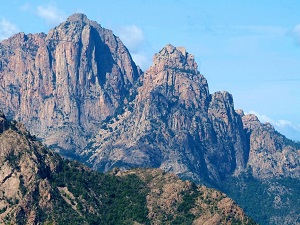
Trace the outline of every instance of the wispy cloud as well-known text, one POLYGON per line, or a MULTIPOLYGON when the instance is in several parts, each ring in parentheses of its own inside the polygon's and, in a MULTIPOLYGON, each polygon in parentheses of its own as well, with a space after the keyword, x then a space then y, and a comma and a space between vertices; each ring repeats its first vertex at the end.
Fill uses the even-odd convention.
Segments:
POLYGON ((139 67, 140 65, 140 68, 144 70, 150 66, 151 64, 151 62, 147 56, 146 58, 146 54, 140 53, 135 53, 131 54, 134 61, 139 67))
POLYGON ((130 25, 132 26, 125 26, 120 29, 119 34, 120 38, 129 49, 134 53, 138 52, 139 48, 143 42, 144 40, 144 36, 143 32, 140 28, 135 25, 130 25))
POLYGON ((17 26, 6 19, 1 19, 0 22, 0 41, 2 41, 2 40, 7 38, 18 32, 19 32, 19 30, 17 26))
POLYGON ((24 4, 20 6, 20 10, 26 12, 26 11, 30 11, 32 7, 30 3, 27 2, 25 3, 24 4))
POLYGON ((300 46, 300 24, 297 25, 292 29, 290 33, 293 37, 297 45, 298 43, 300 46))
POLYGON ((38 16, 39 16, 45 20, 49 25, 56 25, 59 23, 64 21, 67 17, 67 15, 62 11, 58 9, 53 5, 48 5, 44 6, 38 6, 37 8, 37 12, 38 16))
POLYGON ((131 26, 124 26, 117 30, 118 35, 122 41, 129 50, 135 63, 140 66, 143 70, 150 66, 151 62, 151 61, 145 52, 146 45, 145 43, 145 39, 143 31, 138 26, 134 25, 129 25, 131 26))
POLYGON ((252 110, 252 111, 247 112, 246 114, 255 114, 262 123, 268 122, 268 123, 272 124, 275 128, 277 130, 281 133, 285 135, 289 138, 291 139, 300 141, 300 124, 296 124, 284 119, 275 120, 265 115, 264 115, 252 110))

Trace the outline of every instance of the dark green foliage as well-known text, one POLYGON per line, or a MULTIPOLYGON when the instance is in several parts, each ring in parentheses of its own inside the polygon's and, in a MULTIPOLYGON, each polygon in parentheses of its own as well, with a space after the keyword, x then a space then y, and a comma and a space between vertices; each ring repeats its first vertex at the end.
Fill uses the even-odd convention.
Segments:
POLYGON ((24 181, 22 176, 19 177, 20 181, 19 188, 21 192, 22 195, 24 196, 27 192, 27 191, 24 185, 24 181))
MULTIPOLYGON (((63 215, 54 218, 59 218, 58 223, 61 224, 84 224, 83 221, 85 221, 89 224, 133 224, 134 221, 145 224, 149 224, 147 216, 148 212, 146 205, 146 197, 148 190, 143 182, 135 175, 128 175, 124 177, 120 177, 107 174, 102 174, 85 168, 76 162, 66 161, 63 165, 62 170, 58 173, 51 176, 55 187, 67 187, 70 192, 74 195, 75 199, 70 202, 77 203, 77 212, 74 210, 60 197, 61 201, 56 203, 56 215, 63 215)), ((61 195, 58 191, 56 194, 61 195)))
POLYGON ((185 214, 190 214, 189 212, 192 207, 194 207, 196 198, 199 196, 199 191, 197 190, 197 186, 193 184, 192 189, 188 191, 183 192, 183 202, 179 205, 177 210, 178 210, 179 214, 181 212, 185 214))
POLYGON ((300 149, 300 142, 298 141, 294 141, 284 137, 284 144, 287 145, 291 146, 297 149, 300 149))
POLYGON ((17 126, 16 128, 17 121, 16 120, 12 120, 9 124, 9 127, 11 130, 18 131, 17 126))
POLYGON ((17 170, 21 169, 19 167, 20 155, 18 154, 14 154, 14 152, 12 152, 6 156, 6 159, 8 162, 12 167, 17 169, 17 170))
MULTIPOLYGON (((266 181, 253 178, 250 174, 238 177, 234 177, 228 178, 224 184, 224 188, 220 188, 225 192, 241 206, 248 215, 254 219, 257 223, 262 224, 273 224, 269 219, 273 216, 277 216, 282 218, 288 215, 292 209, 296 214, 300 215, 300 200, 300 184, 297 179, 287 178, 283 178, 271 180, 266 181), (282 186, 289 191, 281 193, 276 193, 276 191, 270 191, 269 189, 270 185, 278 187, 282 186), (276 196, 280 196, 281 200, 284 204, 279 207, 274 207, 274 200, 276 196)), ((250 219, 250 224, 255 224, 255 222, 250 219)))
POLYGON ((246 178, 242 178, 239 180, 236 178, 229 178, 226 183, 226 187, 223 191, 227 193, 229 197, 233 198, 245 211, 248 215, 255 219, 258 223, 263 224, 268 224, 268 218, 265 213, 262 209, 271 209, 272 203, 268 197, 266 191, 266 185, 262 184, 257 180, 251 177, 246 178))
POLYGON ((3 207, 5 208, 0 209, 0 214, 4 213, 6 211, 7 207, 3 207))

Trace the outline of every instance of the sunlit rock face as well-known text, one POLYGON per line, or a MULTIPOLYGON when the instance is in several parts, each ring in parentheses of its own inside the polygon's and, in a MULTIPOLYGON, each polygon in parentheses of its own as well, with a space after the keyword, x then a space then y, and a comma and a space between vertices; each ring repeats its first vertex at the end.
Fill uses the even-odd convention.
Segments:
POLYGON ((147 167, 157 167, 197 180, 208 179, 218 180, 227 174, 239 173, 247 166, 247 150, 241 117, 235 111, 232 96, 226 92, 209 93, 207 81, 199 72, 194 57, 183 48, 167 45, 158 53, 154 55, 152 66, 146 71, 140 79, 140 83, 135 100, 124 108, 124 113, 108 122, 95 138, 91 140, 91 144, 84 154, 89 156, 89 161, 95 168, 106 171, 116 166, 120 166, 125 168, 138 166, 147 167))
POLYGON ((8 117, 23 122, 28 129, 39 137, 49 146, 61 150, 62 154, 73 154, 86 146, 88 137, 92 136, 96 133, 99 123, 108 116, 113 115, 116 109, 125 102, 135 81, 139 76, 139 71, 126 48, 119 39, 109 30, 103 28, 95 22, 88 20, 84 14, 74 14, 65 22, 54 28, 47 34, 28 34, 20 33, 0 43, 1 58, 0 63, 0 107, 8 117))

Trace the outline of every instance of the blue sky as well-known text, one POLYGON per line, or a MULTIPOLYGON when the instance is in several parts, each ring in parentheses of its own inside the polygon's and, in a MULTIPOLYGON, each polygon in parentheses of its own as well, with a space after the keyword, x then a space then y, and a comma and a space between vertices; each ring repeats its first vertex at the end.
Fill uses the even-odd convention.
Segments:
POLYGON ((30 33, 46 32, 63 21, 70 15, 76 12, 83 12, 91 19, 96 21, 106 28, 113 30, 115 34, 119 36, 130 50, 135 61, 145 70, 150 66, 153 54, 157 52, 168 43, 178 46, 185 46, 188 52, 194 54, 201 73, 207 78, 211 93, 220 90, 226 90, 233 94, 235 104, 235 108, 241 108, 248 113, 256 113, 262 122, 271 122, 278 130, 294 140, 300 140, 300 0, 266 0, 262 1, 254 0, 223 0, 207 1, 191 0, 187 1, 179 0, 131 0, 123 1, 119 0, 111 1, 92 0, 88 1, 71 0, 59 1, 32 1, 10 0, 1 5, 0 14, 0 40, 4 39, 19 31, 30 33))

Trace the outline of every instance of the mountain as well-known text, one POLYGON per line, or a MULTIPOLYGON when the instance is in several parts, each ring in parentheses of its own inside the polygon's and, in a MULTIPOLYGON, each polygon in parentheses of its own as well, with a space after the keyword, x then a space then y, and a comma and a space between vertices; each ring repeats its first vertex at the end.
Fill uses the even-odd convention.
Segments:
POLYGON ((192 55, 186 52, 185 48, 178 48, 168 45, 154 56, 153 65, 140 78, 140 83, 135 100, 124 106, 124 113, 112 118, 103 125, 96 137, 92 139, 85 152, 94 168, 106 171, 116 166, 125 168, 146 166, 153 167, 159 167, 167 171, 171 171, 188 178, 198 181, 206 180, 215 181, 220 181, 228 175, 237 175, 250 169, 254 177, 259 178, 285 177, 300 178, 300 171, 299 144, 294 143, 275 131, 271 124, 261 124, 255 115, 244 115, 242 110, 235 111, 232 96, 226 91, 209 94, 207 81, 197 70, 197 66, 192 55))
POLYGON ((254 177, 263 178, 283 177, 300 178, 300 143, 297 143, 290 140, 276 131, 272 125, 268 123, 261 124, 258 119, 255 115, 245 115, 241 112, 244 127, 249 143, 249 153, 248 166, 251 167, 254 177))
POLYGON ((65 22, 51 30, 47 35, 43 33, 26 35, 22 32, 0 43, 0 109, 11 119, 21 121, 29 128, 31 133, 36 134, 49 146, 58 150, 65 155, 74 155, 76 151, 85 147, 88 138, 96 134, 100 122, 108 116, 113 115, 120 105, 126 103, 132 87, 139 76, 140 70, 133 61, 128 51, 119 38, 113 35, 112 31, 103 28, 95 22, 88 20, 84 14, 74 14, 65 22))
POLYGON ((66 157, 78 159, 94 169, 104 172, 110 171, 117 167, 124 170, 140 167, 145 168, 158 168, 178 175, 182 178, 213 187, 225 192, 244 208, 248 214, 261 224, 300 224, 300 181, 300 144, 292 141, 280 134, 269 123, 261 124, 255 115, 245 115, 243 111, 234 109, 233 95, 225 91, 210 93, 206 79, 198 70, 194 57, 183 48, 167 45, 154 56, 152 66, 143 73, 133 62, 129 52, 119 39, 109 30, 105 29, 82 14, 75 14, 46 34, 26 34, 20 33, 0 43, 0 107, 10 119, 20 121, 45 144, 66 157))
POLYGON ((197 65, 192 55, 186 52, 185 48, 178 48, 168 45, 155 55, 153 65, 139 78, 140 86, 137 91, 137 95, 134 101, 124 107, 124 113, 107 121, 94 139, 92 139, 86 151, 89 155, 89 161, 95 168, 106 171, 116 166, 121 167, 142 166, 159 167, 167 171, 174 172, 185 177, 200 181, 204 179, 219 180, 227 174, 239 173, 242 169, 246 168, 247 158, 247 147, 241 118, 234 112, 232 96, 226 92, 218 92, 210 96, 206 79, 197 70, 197 65))
POLYGON ((158 167, 168 172, 174 172, 184 179, 188 179, 220 189, 236 200, 254 218, 261 224, 295 224, 300 223, 300 181, 300 144, 293 142, 279 133, 268 123, 262 124, 255 115, 245 115, 243 111, 234 109, 233 97, 226 91, 209 94, 207 81, 197 70, 197 66, 192 55, 186 52, 185 48, 178 48, 168 45, 154 56, 153 65, 140 77, 136 97, 130 104, 125 105, 121 113, 104 121, 98 135, 90 141, 82 155, 93 168, 102 171, 108 171, 115 167, 126 169, 136 167, 158 167), (262 213, 261 208, 267 208, 262 213))
POLYGON ((64 160, 57 154, 49 150, 39 142, 19 123, 7 121, 4 115, 0 112, 0 140, 1 152, 0 163, 1 167, 0 180, 0 224, 7 224, 193 224, 256 224, 253 220, 246 216, 243 211, 229 198, 221 192, 201 186, 197 186, 189 181, 182 181, 177 176, 165 173, 161 170, 155 169, 143 170, 139 169, 123 172, 117 169, 113 170, 111 174, 102 174, 94 171, 74 161, 64 160))

